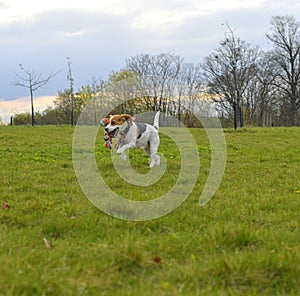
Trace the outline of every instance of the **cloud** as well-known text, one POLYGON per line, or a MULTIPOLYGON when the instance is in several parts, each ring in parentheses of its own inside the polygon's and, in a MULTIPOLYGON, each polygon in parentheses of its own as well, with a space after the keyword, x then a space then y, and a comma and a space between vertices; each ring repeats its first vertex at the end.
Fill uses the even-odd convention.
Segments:
POLYGON ((3 2, 0 2, 0 10, 5 9, 7 9, 9 6, 3 2))
MULTIPOLYGON (((289 0, 275 2, 267 0, 231 0, 227 1, 219 0, 163 0, 125 0, 98 1, 95 5, 91 4, 91 0, 85 0, 83 9, 81 0, 75 2, 51 0, 51 9, 47 8, 43 1, 33 0, 22 2, 27 11, 22 13, 23 6, 17 10, 21 17, 15 17, 12 10, 20 1, 10 0, 10 21, 0 23, 1 66, 0 71, 1 83, 0 98, 10 100, 27 95, 27 89, 14 87, 14 83, 16 79, 15 73, 18 69, 18 64, 22 63, 25 67, 46 75, 51 72, 62 70, 45 88, 38 91, 37 96, 57 95, 58 90, 68 89, 66 56, 71 57, 75 88, 79 88, 88 83, 95 77, 107 78, 111 71, 124 67, 125 60, 137 54, 144 53, 155 54, 165 52, 169 52, 180 55, 189 62, 198 63, 215 48, 217 48, 226 31, 222 23, 227 22, 235 31, 236 35, 247 42, 260 45, 267 49, 267 42, 264 34, 269 31, 271 16, 291 14, 296 16, 300 14, 299 1, 289 0), (34 12, 28 12, 34 3, 34 12)), ((0 4, 1 13, 5 11, 3 0, 0 4)))
MULTIPOLYGON (((29 112, 31 111, 30 97, 21 97, 23 98, 19 98, 12 100, 8 101, 4 100, 0 100, 0 116, 3 123, 8 123, 10 119, 11 116, 13 116, 18 113, 29 112)), ((34 107, 35 111, 42 111, 49 107, 53 107, 53 102, 56 97, 57 96, 40 96, 42 97, 38 97, 34 98, 34 107)))
POLYGON ((86 84, 94 77, 98 77, 102 75, 107 75, 114 69, 119 68, 124 60, 124 56, 128 56, 134 49, 134 39, 139 38, 130 27, 126 17, 112 16, 97 12, 92 12, 76 10, 68 10, 50 11, 39 14, 29 20, 21 20, 2 27, 1 33, 0 44, 1 50, 4 54, 3 62, 0 72, 0 76, 5 78, 1 92, 0 97, 4 98, 11 97, 11 93, 22 96, 21 89, 13 88, 15 77, 14 73, 17 69, 17 65, 21 63, 27 68, 34 69, 38 72, 47 73, 59 70, 63 70, 61 74, 48 86, 52 88, 52 93, 47 93, 46 90, 41 90, 42 94, 54 94, 58 91, 67 87, 66 75, 67 69, 66 56, 71 57, 75 82, 75 87, 79 87, 84 84, 86 84))

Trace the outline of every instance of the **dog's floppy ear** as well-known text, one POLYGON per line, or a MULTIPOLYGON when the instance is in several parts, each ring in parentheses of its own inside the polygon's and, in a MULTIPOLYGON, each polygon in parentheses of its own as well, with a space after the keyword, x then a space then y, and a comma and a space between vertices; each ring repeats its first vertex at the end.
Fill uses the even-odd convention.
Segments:
POLYGON ((127 114, 122 114, 121 116, 126 120, 131 119, 131 115, 127 114))

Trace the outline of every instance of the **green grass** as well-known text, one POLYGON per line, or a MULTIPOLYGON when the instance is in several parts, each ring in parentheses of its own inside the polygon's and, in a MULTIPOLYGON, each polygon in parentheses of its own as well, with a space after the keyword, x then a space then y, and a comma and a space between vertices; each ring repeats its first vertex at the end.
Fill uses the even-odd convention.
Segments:
MULTIPOLYGON (((72 161, 72 139, 74 130, 70 127, 37 127, 0 127, 0 157, 1 161, 0 186, 0 295, 214 295, 299 295, 300 285, 300 128, 256 128, 225 131, 227 146, 227 163, 222 183, 212 200, 204 207, 199 207, 198 201, 209 172, 210 162, 210 146, 204 130, 191 129, 197 143, 201 161, 201 168, 197 184, 187 200, 178 208, 168 215, 151 221, 133 222, 110 217, 92 205, 82 192, 75 176, 72 161), (48 249, 44 242, 44 237, 54 246, 48 249), (1 208, 5 202, 9 202, 10 208, 1 208), (162 259, 158 264, 155 258, 162 259)), ((166 136, 162 135, 160 151, 168 161, 167 172, 158 183, 148 188, 131 185, 111 177, 110 151, 102 146, 102 132, 100 131, 96 149, 96 156, 100 171, 107 183, 119 194, 130 199, 141 200, 154 198, 170 189, 175 184, 180 166, 180 156, 174 143, 166 136)), ((141 174, 147 173, 148 158, 140 151, 129 153, 132 166, 141 174)))

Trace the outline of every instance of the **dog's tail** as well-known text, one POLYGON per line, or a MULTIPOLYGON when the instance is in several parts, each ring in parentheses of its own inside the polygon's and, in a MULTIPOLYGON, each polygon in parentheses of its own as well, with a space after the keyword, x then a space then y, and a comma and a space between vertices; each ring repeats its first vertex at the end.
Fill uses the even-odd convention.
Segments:
POLYGON ((160 111, 159 111, 155 114, 154 121, 154 125, 153 123, 154 128, 158 130, 159 128, 159 119, 160 111))

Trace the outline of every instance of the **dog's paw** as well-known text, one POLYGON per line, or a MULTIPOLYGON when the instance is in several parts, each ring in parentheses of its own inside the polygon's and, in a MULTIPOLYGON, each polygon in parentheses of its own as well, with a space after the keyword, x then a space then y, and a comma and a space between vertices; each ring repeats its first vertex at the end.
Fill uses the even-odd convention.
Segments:
POLYGON ((120 154, 121 157, 123 161, 126 161, 127 160, 127 156, 124 154, 120 154))
POLYGON ((121 151, 119 151, 120 149, 117 151, 118 156, 119 154, 123 161, 126 161, 127 159, 127 155, 126 155, 121 151))
POLYGON ((155 155, 155 157, 151 157, 150 159, 150 163, 149 167, 152 168, 155 166, 159 166, 160 164, 160 157, 159 155, 155 155))
POLYGON ((149 167, 152 168, 156 165, 155 160, 151 160, 149 167))
POLYGON ((155 161, 155 165, 158 166, 160 165, 160 156, 156 155, 155 161))

